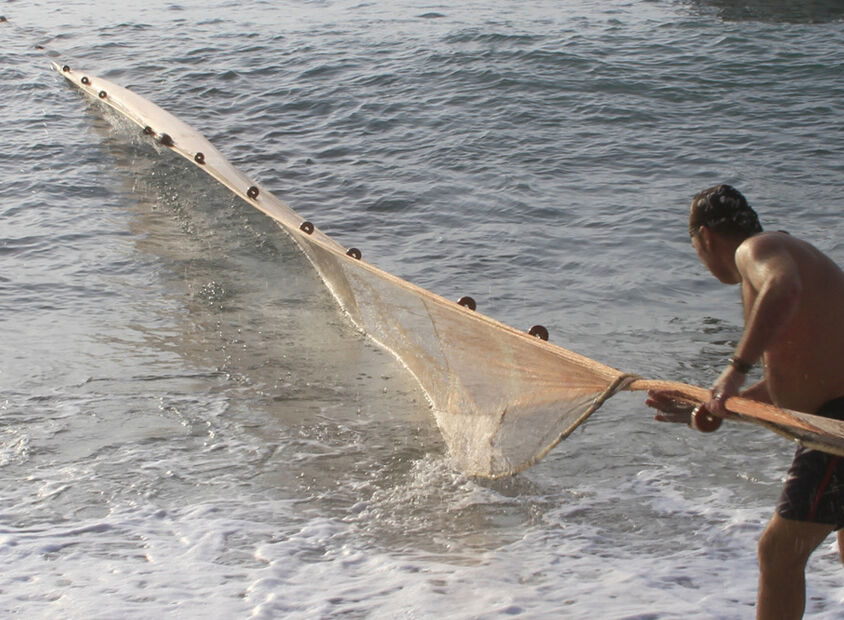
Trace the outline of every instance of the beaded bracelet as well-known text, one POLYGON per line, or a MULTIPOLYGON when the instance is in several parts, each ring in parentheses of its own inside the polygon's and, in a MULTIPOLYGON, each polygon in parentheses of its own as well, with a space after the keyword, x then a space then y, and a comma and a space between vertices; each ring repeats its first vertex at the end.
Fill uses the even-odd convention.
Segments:
POLYGON ((752 368, 753 364, 747 362, 736 356, 734 356, 729 359, 729 364, 733 367, 739 372, 743 374, 747 374, 752 368))

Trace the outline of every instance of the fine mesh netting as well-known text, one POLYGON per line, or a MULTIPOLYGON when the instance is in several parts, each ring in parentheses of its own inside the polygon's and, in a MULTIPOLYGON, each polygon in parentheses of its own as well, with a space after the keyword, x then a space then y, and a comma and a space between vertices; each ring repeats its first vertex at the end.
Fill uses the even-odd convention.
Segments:
POLYGON ((467 474, 494 477, 513 474, 534 463, 630 379, 624 373, 533 337, 413 285, 346 254, 348 250, 312 226, 287 205, 237 170, 198 132, 137 94, 103 79, 56 67, 62 74, 94 98, 101 100, 141 127, 154 139, 189 159, 255 207, 272 217, 301 247, 350 319, 375 341, 395 355, 417 379, 429 400, 453 460, 467 474))
MULTIPOLYGON (((236 169, 197 131, 144 98, 106 80, 54 65, 59 72, 93 98, 105 103, 144 130, 151 138, 190 160, 251 205, 273 218, 300 246, 350 319, 376 342, 394 354, 415 377, 429 399, 438 424, 456 465, 468 474, 489 477, 509 476, 535 463, 619 389, 667 388, 682 391, 691 402, 705 400, 706 391, 683 384, 642 380, 509 327, 376 268, 317 229, 280 200, 236 169)), ((821 426, 814 424, 817 417, 731 398, 744 408, 735 415, 762 423, 777 432, 844 455, 844 422, 826 420, 821 426)))
POLYGON ((632 379, 623 373, 509 327, 356 260, 314 243, 307 236, 297 239, 353 322, 382 346, 392 352, 418 380, 430 400, 439 426, 455 461, 468 474, 488 476, 510 475, 532 464, 578 426, 593 410, 632 379))

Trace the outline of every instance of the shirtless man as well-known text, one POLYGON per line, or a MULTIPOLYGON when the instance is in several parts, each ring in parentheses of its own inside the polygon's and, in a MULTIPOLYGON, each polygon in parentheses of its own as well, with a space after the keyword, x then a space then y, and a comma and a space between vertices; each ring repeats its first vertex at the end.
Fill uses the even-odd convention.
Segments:
MULTIPOLYGON (((726 284, 741 284, 745 329, 732 357, 712 387, 706 408, 715 416, 724 417, 728 398, 738 395, 792 409, 844 420, 844 274, 836 264, 812 245, 780 232, 763 232, 755 212, 737 190, 725 184, 699 192, 692 202, 688 233, 701 261, 717 279, 726 284), (758 361, 765 367, 763 380, 741 391, 748 371, 758 361)), ((810 555, 831 531, 838 531, 839 549, 844 559, 844 459, 798 447, 776 511, 757 544, 760 570, 757 619, 801 619, 805 605, 805 567, 810 555)), ((658 421, 690 421, 688 408, 679 407, 670 392, 650 392, 647 404, 660 411, 658 421)))

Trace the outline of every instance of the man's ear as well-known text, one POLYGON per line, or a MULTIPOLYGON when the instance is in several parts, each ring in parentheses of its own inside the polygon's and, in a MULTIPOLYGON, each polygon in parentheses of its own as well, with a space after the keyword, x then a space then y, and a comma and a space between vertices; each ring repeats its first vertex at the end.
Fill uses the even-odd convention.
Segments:
POLYGON ((699 238, 703 249, 707 251, 711 250, 713 241, 712 236, 712 231, 706 226, 704 225, 699 228, 699 238))

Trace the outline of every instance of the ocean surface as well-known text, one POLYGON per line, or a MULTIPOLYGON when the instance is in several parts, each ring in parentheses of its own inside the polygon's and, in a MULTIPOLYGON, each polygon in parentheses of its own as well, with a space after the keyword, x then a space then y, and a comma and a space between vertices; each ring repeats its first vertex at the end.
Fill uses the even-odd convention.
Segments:
MULTIPOLYGON (((738 291, 715 281, 698 262, 687 235, 688 204, 698 190, 725 181, 743 190, 766 226, 804 237, 844 264, 841 224, 844 160, 844 10, 840 2, 705 0, 468 2, 152 0, 143 3, 19 0, 0 4, 0 76, 0 562, 0 616, 32 619, 261 618, 530 618, 695 619, 753 617, 756 585, 755 545, 777 498, 794 446, 766 430, 729 423, 711 436, 654 422, 639 393, 615 396, 540 463, 516 477, 492 482, 464 477, 452 464, 423 394, 400 364, 353 329, 296 246, 269 220, 173 155, 162 155, 67 85, 48 65, 53 59, 132 88, 198 128, 236 165, 344 244, 360 247, 368 261, 450 299, 472 294, 482 312, 516 327, 544 323, 558 344, 631 373, 707 385, 714 381, 742 331, 738 291)), ((830 619, 844 616, 844 576, 832 536, 809 561, 807 617, 830 619)))

